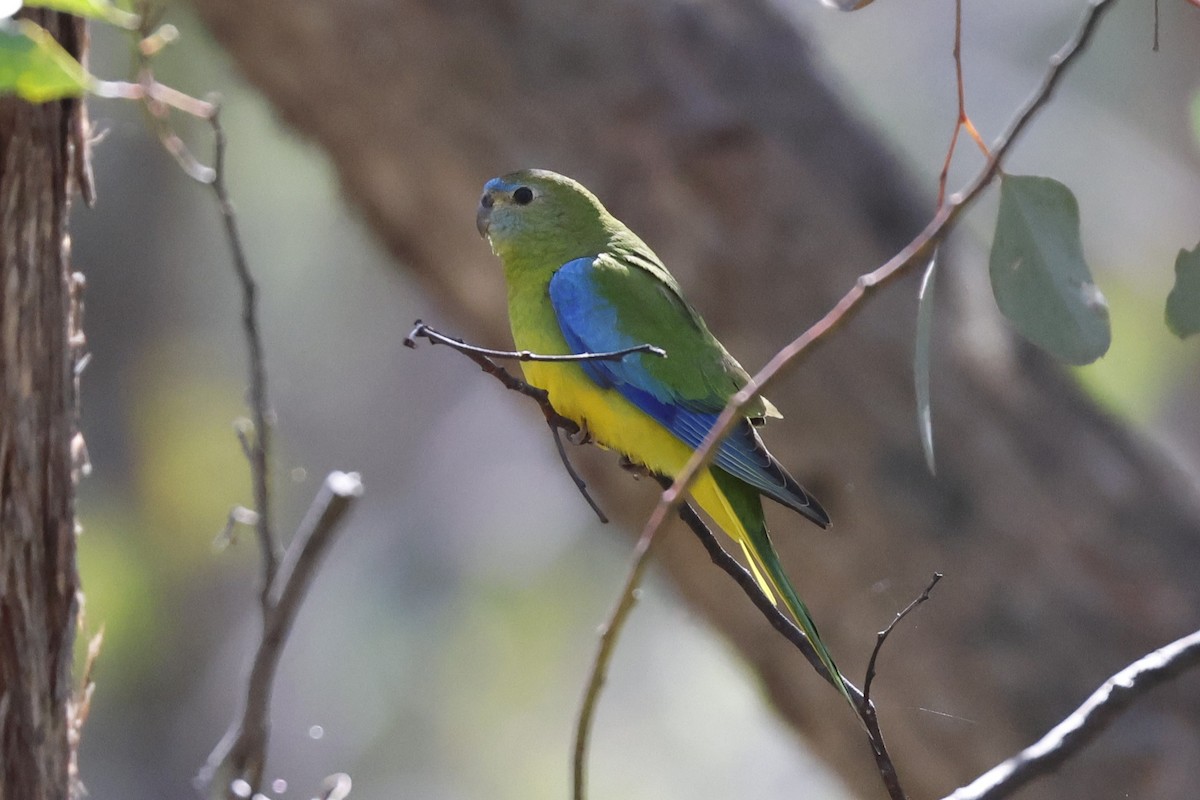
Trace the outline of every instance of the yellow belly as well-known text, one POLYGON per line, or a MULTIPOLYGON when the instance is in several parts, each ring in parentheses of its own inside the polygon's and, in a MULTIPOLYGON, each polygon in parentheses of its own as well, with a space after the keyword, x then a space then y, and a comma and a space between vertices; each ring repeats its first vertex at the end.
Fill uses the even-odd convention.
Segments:
MULTIPOLYGON (((522 370, 529 383, 548 392, 550 402, 559 413, 585 427, 597 443, 624 455, 654 472, 672 477, 679 473, 693 452, 691 448, 613 389, 602 388, 590 379, 577 362, 522 362, 522 370)), ((544 285, 509 279, 510 320, 516 348, 542 354, 565 354, 571 352, 559 329, 544 285)), ((745 529, 707 469, 692 484, 690 494, 719 527, 745 547, 749 541, 745 529)))
MULTIPOLYGON (((658 422, 627 400, 618 391, 599 387, 576 363, 526 362, 522 366, 528 382, 547 391, 552 404, 559 413, 585 427, 598 444, 623 454, 654 472, 669 476, 678 475, 692 454, 692 448, 673 435, 658 422)), ((696 501, 728 535, 740 542, 747 541, 744 528, 707 470, 692 485, 690 492, 696 501)))

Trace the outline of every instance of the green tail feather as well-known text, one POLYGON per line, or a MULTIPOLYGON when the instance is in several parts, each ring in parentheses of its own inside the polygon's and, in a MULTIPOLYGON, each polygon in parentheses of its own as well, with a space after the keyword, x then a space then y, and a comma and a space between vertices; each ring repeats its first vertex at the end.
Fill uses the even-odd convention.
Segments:
POLYGON ((819 635, 815 624, 806 606, 800 599, 784 571, 768 535, 759 492, 753 487, 719 469, 712 469, 713 476, 750 537, 746 551, 757 564, 754 572, 764 574, 809 641, 840 692, 858 717, 858 707, 847 688, 844 679, 819 635))

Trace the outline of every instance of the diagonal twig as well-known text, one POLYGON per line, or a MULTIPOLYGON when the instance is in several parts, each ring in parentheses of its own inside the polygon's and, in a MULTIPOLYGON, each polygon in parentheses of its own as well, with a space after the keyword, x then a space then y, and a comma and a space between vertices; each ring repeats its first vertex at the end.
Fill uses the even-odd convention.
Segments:
POLYGON ((949 795, 943 800, 1000 800, 1009 796, 1034 779, 1052 772, 1101 733, 1124 711, 1147 692, 1186 671, 1200 666, 1200 630, 1145 655, 1108 679, 1079 707, 1038 741, 949 795))
POLYGON ((876 641, 869 659, 864 680, 863 694, 865 699, 869 703, 872 685, 876 674, 876 665, 879 654, 885 642, 899 623, 919 606, 930 599, 930 594, 939 581, 943 578, 943 573, 935 572, 928 584, 921 594, 900 611, 896 615, 888 625, 876 634, 876 641))
POLYGON ((591 495, 584 480, 578 473, 570 461, 562 441, 561 428, 551 419, 547 417, 547 424, 553 437, 560 460, 578 490, 598 518, 601 523, 607 524, 610 520, 591 495))
MULTIPOLYGON (((615 609, 632 604, 632 595, 645 568, 654 538, 670 516, 680 508, 687 488, 712 461, 716 449, 743 410, 778 374, 858 311, 867 296, 917 265, 924 263, 958 217, 989 185, 1014 142, 1036 113, 1049 100, 1068 67, 1085 48, 1105 12, 1113 6, 1113 0, 1091 0, 1076 32, 1050 60, 1050 65, 1040 84, 1020 108, 992 149, 985 166, 966 187, 941 206, 920 234, 882 266, 859 277, 851 288, 826 315, 777 353, 729 402, 713 424, 704 440, 666 490, 644 525, 624 589, 615 609)), ((874 708, 866 704, 859 708, 860 716, 870 732, 874 708)), ((881 770, 881 776, 891 791, 891 776, 881 770)), ((577 785, 576 800, 582 800, 582 787, 577 785)))
POLYGON ((970 183, 941 207, 919 235, 888 261, 873 271, 860 275, 851 288, 826 315, 778 352, 750 381, 748 385, 733 396, 716 420, 703 441, 666 491, 644 525, 643 534, 651 537, 679 507, 686 489, 711 462, 717 445, 724 438, 747 404, 757 397, 779 374, 861 309, 863 299, 917 265, 926 263, 931 253, 963 211, 968 208, 990 183, 1011 147, 1039 109, 1048 101, 1069 66, 1088 44, 1104 13, 1112 7, 1114 0, 1091 0, 1078 28, 1071 38, 1050 60, 1050 66, 1039 85, 1017 112, 1005 131, 993 146, 987 163, 970 183))
POLYGON ((363 491, 358 473, 335 472, 329 474, 315 497, 284 555, 274 582, 267 590, 268 612, 264 616, 262 637, 251 666, 243 709, 210 755, 196 782, 216 797, 232 796, 228 790, 236 780, 243 780, 254 793, 261 785, 269 733, 269 708, 274 679, 286 640, 320 562, 341 528, 340 523, 363 491))

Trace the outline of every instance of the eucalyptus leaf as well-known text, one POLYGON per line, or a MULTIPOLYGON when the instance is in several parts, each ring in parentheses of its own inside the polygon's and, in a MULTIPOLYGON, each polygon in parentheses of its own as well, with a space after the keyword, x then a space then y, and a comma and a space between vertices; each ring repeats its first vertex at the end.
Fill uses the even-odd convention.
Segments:
POLYGON ((1200 244, 1191 251, 1181 249, 1175 261, 1175 283, 1167 298, 1165 313, 1167 327, 1181 339, 1200 332, 1200 244))
POLYGON ((1068 186, 1046 177, 1006 175, 1001 180, 1000 206, 990 260, 990 277, 997 306, 1023 336, 1064 361, 1076 365, 1090 364, 1105 353, 1112 341, 1107 302, 1095 284, 1081 249, 1078 204, 1068 186))
POLYGON ((22 19, 0 26, 0 94, 14 94, 30 102, 38 103, 82 95, 90 86, 92 81, 85 69, 47 31, 31 21, 22 19))
POLYGON ((821 0, 824 5, 831 8, 842 11, 856 11, 872 3, 875 0, 821 0))
POLYGON ((936 249, 926 269, 919 289, 914 361, 914 374, 919 434, 927 465, 931 474, 936 474, 932 435, 930 392, 930 370, 933 317, 933 300, 937 261, 936 249))

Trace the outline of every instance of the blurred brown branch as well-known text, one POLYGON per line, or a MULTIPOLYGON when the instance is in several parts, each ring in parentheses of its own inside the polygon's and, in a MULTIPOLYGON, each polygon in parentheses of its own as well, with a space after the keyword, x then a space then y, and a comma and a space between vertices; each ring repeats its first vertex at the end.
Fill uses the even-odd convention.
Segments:
MULTIPOLYGON (((77 99, 31 104, 9 94, 0 96, 0 800, 61 800, 83 796, 76 769, 79 725, 86 714, 87 690, 73 694, 72 670, 81 592, 77 566, 76 482, 86 466, 86 451, 78 420, 78 376, 85 359, 81 317, 83 280, 73 273, 71 243, 67 225, 76 192, 91 198, 90 134, 85 105, 77 99)), ((73 58, 86 59, 88 36, 82 19, 28 7, 16 13, 41 25, 73 58)), ((15 69, 11 49, 6 49, 6 70, 15 69)))

